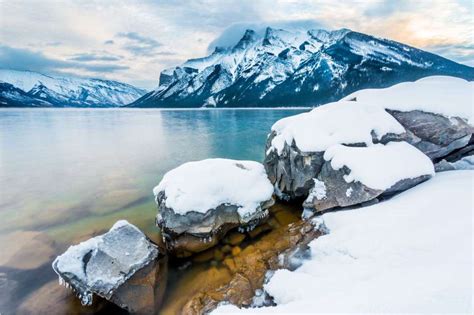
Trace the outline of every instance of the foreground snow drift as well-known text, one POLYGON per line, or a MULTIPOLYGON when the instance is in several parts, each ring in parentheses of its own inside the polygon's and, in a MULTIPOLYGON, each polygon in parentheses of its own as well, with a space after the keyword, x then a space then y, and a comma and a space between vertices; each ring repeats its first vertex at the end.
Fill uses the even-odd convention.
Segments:
POLYGON ((264 289, 274 297, 277 307, 241 310, 231 305, 222 306, 214 313, 241 312, 255 313, 282 312, 289 313, 302 312, 325 313, 329 312, 360 313, 392 312, 415 313, 472 313, 472 222, 474 179, 474 171, 453 171, 439 174, 433 179, 380 204, 353 210, 329 213, 322 216, 331 233, 310 243, 311 257, 297 271, 277 270, 264 289))

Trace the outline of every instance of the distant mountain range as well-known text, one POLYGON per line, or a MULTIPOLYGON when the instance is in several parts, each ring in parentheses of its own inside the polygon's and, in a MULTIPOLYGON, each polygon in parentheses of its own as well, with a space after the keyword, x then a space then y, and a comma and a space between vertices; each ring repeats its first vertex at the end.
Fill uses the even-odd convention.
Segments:
POLYGON ((459 64, 434 54, 393 41, 379 38, 345 29, 335 31, 311 30, 304 32, 292 32, 281 29, 267 28, 264 34, 260 35, 252 30, 247 30, 236 46, 225 48, 216 48, 212 54, 203 58, 189 60, 180 66, 164 70, 160 75, 158 88, 146 94, 128 106, 133 107, 265 107, 290 106, 313 106, 337 100, 359 89, 386 87, 404 81, 413 81, 429 75, 445 75, 458 77, 470 80, 474 80, 474 68, 459 64))
POLYGON ((0 69, 0 107, 106 107, 121 106, 133 102, 146 93, 146 91, 127 84, 114 81, 95 79, 88 79, 69 77, 53 77, 35 72, 10 70, 0 69))

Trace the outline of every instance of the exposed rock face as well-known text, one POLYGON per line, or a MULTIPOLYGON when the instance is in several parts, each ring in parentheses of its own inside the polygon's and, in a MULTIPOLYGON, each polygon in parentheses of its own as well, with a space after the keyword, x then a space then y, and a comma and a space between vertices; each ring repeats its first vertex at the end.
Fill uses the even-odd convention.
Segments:
POLYGON ((125 221, 118 221, 108 232, 71 247, 63 254, 57 257, 53 264, 53 268, 59 276, 60 283, 72 289, 81 300, 82 304, 87 305, 92 304, 93 293, 113 302, 132 313, 152 313, 156 306, 160 301, 166 281, 163 277, 166 273, 166 263, 156 261, 159 257, 159 249, 137 228, 125 221))
POLYGON ((177 214, 171 209, 164 206, 164 195, 159 195, 157 199, 159 206, 159 213, 157 217, 157 225, 160 227, 163 239, 168 249, 178 256, 189 256, 190 254, 200 252, 216 245, 226 234, 230 230, 239 227, 246 230, 250 230, 254 228, 265 220, 268 214, 267 209, 274 203, 273 199, 262 202, 259 207, 252 215, 242 219, 238 213, 238 206, 223 204, 214 209, 209 210, 204 214, 196 212, 190 212, 185 215, 177 214))
POLYGON ((160 227, 164 242, 169 250, 175 255, 183 257, 205 250, 217 244, 229 230, 239 227, 245 230, 251 230, 263 221, 269 215, 267 210, 274 202, 272 197, 273 188, 265 173, 263 166, 259 163, 250 161, 239 161, 220 159, 210 159, 201 161, 186 163, 167 173, 161 182, 154 190, 158 207, 158 214, 155 222, 160 227))
POLYGON ((468 144, 471 137, 474 132, 474 127, 470 125, 464 119, 457 117, 448 118, 441 115, 416 110, 414 111, 404 112, 387 109, 387 111, 399 121, 405 128, 407 133, 404 139, 419 149, 427 155, 433 160, 444 157, 456 150, 464 147, 468 144))
POLYGON ((445 160, 441 160, 441 161, 435 164, 435 168, 436 172, 448 171, 455 170, 474 170, 474 155, 470 155, 462 158, 461 159, 454 162, 449 162, 445 160))

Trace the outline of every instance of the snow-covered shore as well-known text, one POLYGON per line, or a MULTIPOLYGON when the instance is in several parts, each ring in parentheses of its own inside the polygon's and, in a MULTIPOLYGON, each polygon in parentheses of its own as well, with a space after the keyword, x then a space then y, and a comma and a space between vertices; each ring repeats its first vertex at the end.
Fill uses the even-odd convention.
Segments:
POLYGON ((327 213, 322 216, 330 231, 328 235, 318 238, 310 244, 311 258, 295 271, 277 270, 264 288, 275 300, 278 306, 272 307, 242 309, 229 305, 219 307, 214 313, 295 313, 300 312, 323 313, 465 313, 472 314, 472 221, 474 181, 474 171, 452 171, 438 174, 432 179, 387 201, 375 205, 352 210, 327 213))

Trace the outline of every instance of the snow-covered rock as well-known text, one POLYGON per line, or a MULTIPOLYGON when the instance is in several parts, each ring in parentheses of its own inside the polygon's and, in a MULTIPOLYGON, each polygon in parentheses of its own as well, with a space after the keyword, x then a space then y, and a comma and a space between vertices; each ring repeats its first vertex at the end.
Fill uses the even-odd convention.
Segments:
POLYGON ((293 314, 302 312, 321 313, 415 313, 419 314, 446 313, 472 314, 472 268, 473 264, 472 249, 472 193, 474 189, 474 171, 454 171, 437 174, 433 179, 384 202, 355 210, 328 213, 321 216, 330 232, 310 243, 310 259, 304 261, 301 267, 292 272, 284 269, 276 271, 264 288, 277 305, 270 307, 242 309, 229 305, 219 307, 213 314, 232 313, 280 313, 293 314))
POLYGON ((434 168, 430 159, 420 151, 406 142, 390 142, 385 145, 377 144, 366 147, 353 147, 341 145, 331 146, 324 154, 324 163, 318 176, 314 179, 315 184, 303 204, 304 207, 321 211, 337 207, 345 207, 363 203, 374 199, 380 196, 387 196, 410 188, 428 179, 434 175, 434 168))
MULTIPOLYGON (((386 144, 393 141, 404 141, 414 146, 435 162, 445 158, 452 162, 470 154, 474 148, 473 134, 474 128, 470 123, 471 115, 473 84, 460 79, 447 77, 434 77, 379 90, 365 90, 357 92, 343 100, 318 107, 309 112, 285 118, 275 123, 267 140, 266 153, 264 164, 270 179, 274 185, 277 195, 282 199, 307 199, 305 205, 317 204, 324 209, 330 205, 334 206, 351 205, 355 200, 366 201, 389 187, 380 188, 359 182, 358 187, 349 187, 340 180, 351 171, 347 166, 337 171, 325 161, 333 147, 353 152, 376 152, 369 147, 379 144, 386 144), (331 193, 338 195, 325 200, 329 202, 324 206, 308 195, 314 195, 315 179, 325 182, 321 177, 333 176, 331 193), (433 98, 443 91, 443 83, 462 97, 451 97, 451 102, 442 107, 440 102, 449 100, 440 96, 441 101, 433 98), (346 197, 343 187, 354 193, 346 197), (367 147, 365 150, 350 147, 367 147)), ((389 189, 386 193, 397 191, 402 187, 408 188, 419 181, 415 180, 393 190, 389 189)), ((419 179, 431 175, 424 167, 419 179)), ((373 173, 382 179, 387 175, 387 171, 373 173)), ((401 152, 409 153, 410 150, 397 152, 391 152, 403 159, 401 152)), ((398 180, 405 179, 400 171, 398 180)), ((373 162, 374 169, 379 165, 373 162)), ((407 165, 411 166, 407 156, 407 165)))
POLYGON ((474 82, 454 77, 444 76, 430 76, 425 78, 420 79, 415 82, 405 82, 397 84, 388 88, 374 89, 365 89, 357 91, 344 98, 344 100, 348 100, 355 99, 356 101, 381 107, 395 111, 404 112, 419 111, 441 115, 450 118, 462 118, 472 125, 474 122, 474 113, 473 109, 474 99, 474 82))
POLYGON ((188 60, 180 66, 164 70, 160 75, 160 84, 156 90, 145 95, 129 106, 136 107, 200 107, 204 106, 225 107, 267 107, 290 106, 315 106, 339 100, 343 97, 359 89, 387 87, 405 81, 412 81, 431 75, 449 75, 470 80, 474 80, 474 69, 451 61, 436 55, 399 43, 344 29, 332 31, 318 30, 290 31, 268 27, 263 33, 247 30, 238 43, 230 47, 217 47, 213 53, 207 57, 188 60), (209 104, 209 100, 213 100, 213 104, 209 104))
POLYGON ((467 146, 474 132, 474 113, 473 109, 474 99, 474 83, 457 78, 449 77, 435 76, 421 79, 415 82, 407 82, 398 84, 389 88, 361 90, 352 94, 345 98, 365 105, 378 106, 386 110, 402 124, 407 131, 406 139, 433 159, 437 159, 447 156, 452 152, 467 146))
POLYGON ((154 192, 158 208, 157 222, 168 248, 178 252, 182 251, 197 252, 213 246, 228 230, 237 227, 248 229, 253 227, 265 218, 269 212, 265 210, 273 204, 273 187, 268 179, 262 164, 251 161, 242 161, 223 159, 208 159, 203 161, 188 162, 166 173, 159 185, 154 188, 154 192))
MULTIPOLYGON (((117 222, 107 233, 90 239, 79 244, 69 247, 66 252, 56 258, 51 266, 59 276, 59 282, 74 291, 84 305, 91 305, 94 294, 107 299, 132 312, 142 311, 155 308, 156 299, 160 294, 156 283, 152 281, 132 281, 132 285, 126 284, 129 279, 141 279, 156 280, 158 273, 167 270, 159 270, 160 266, 157 260, 159 254, 159 250, 138 228, 123 220, 117 222), (143 285, 141 301, 134 298, 129 290, 137 290, 137 282, 143 285), (149 305, 144 305, 142 301, 147 301, 149 305)), ((160 287, 164 287, 164 283, 160 283, 160 287)))
POLYGON ((127 84, 114 81, 97 79, 90 79, 70 77, 54 77, 30 71, 23 71, 0 69, 0 107, 40 107, 103 107, 120 106, 128 104, 134 101, 143 95, 145 91, 127 84))

